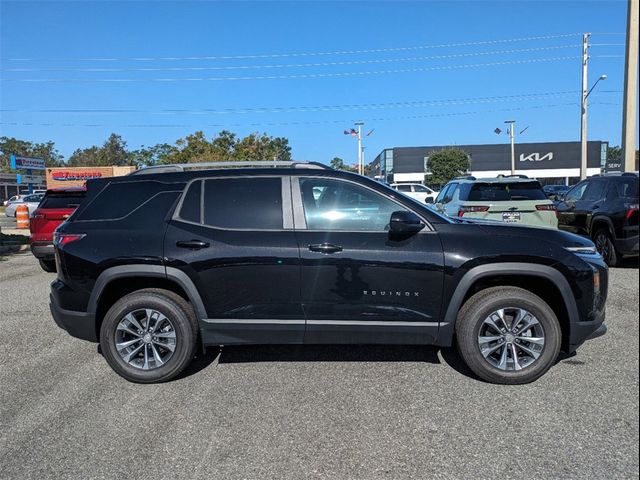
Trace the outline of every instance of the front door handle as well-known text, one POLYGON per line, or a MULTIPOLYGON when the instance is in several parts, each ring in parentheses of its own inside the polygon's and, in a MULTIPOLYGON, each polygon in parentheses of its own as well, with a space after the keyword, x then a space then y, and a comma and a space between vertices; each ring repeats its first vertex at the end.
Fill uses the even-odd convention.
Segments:
POLYGON ((209 248, 210 244, 206 242, 198 240, 190 240, 188 241, 180 241, 176 242, 176 246, 180 248, 184 248, 188 249, 197 250, 205 248, 209 248))
POLYGON ((310 245, 309 244, 308 249, 313 252, 317 252, 325 254, 331 254, 343 251, 343 247, 327 243, 322 244, 318 244, 310 245))

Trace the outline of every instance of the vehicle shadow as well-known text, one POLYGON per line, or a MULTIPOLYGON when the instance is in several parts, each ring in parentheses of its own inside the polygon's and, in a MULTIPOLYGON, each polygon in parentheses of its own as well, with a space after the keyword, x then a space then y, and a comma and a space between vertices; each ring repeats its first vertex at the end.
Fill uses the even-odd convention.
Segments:
POLYGON ((616 268, 625 269, 638 269, 640 265, 640 257, 627 257, 629 258, 624 258, 616 268))
POLYGON ((227 346, 219 349, 218 364, 262 362, 422 362, 436 364, 440 363, 437 353, 438 348, 413 345, 406 346, 394 345, 253 345, 249 346, 227 346))

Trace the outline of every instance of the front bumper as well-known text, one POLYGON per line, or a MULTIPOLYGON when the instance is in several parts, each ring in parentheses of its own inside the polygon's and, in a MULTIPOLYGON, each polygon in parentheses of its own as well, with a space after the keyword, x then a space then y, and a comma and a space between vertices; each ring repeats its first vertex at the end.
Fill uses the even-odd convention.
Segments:
POLYGON ((98 342, 95 320, 95 315, 90 313, 67 310, 60 307, 54 295, 50 293, 50 310, 56 324, 72 336, 84 340, 94 342, 98 342))
POLYGON ((570 324, 570 333, 569 352, 572 353, 581 345, 586 341, 603 336, 608 331, 605 322, 606 310, 604 309, 590 321, 582 322, 575 322, 570 324))
POLYGON ((52 242, 31 242, 31 250, 34 256, 39 259, 48 260, 53 260, 55 257, 54 247, 52 242))

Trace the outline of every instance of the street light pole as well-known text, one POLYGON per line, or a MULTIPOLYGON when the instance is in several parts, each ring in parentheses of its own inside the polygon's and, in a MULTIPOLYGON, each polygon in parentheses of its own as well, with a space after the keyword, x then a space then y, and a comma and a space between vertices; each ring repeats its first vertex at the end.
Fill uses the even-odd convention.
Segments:
POLYGON ((363 163, 362 132, 361 128, 364 123, 362 122, 356 122, 355 124, 357 127, 358 152, 358 172, 361 176, 363 173, 363 163))
POLYGON ((515 120, 509 120, 504 123, 509 125, 508 132, 510 137, 511 155, 511 175, 515 175, 515 124, 515 120))
POLYGON ((587 122, 588 70, 588 41, 591 34, 588 33, 583 34, 582 59, 582 77, 581 100, 581 128, 580 132, 581 150, 580 178, 583 180, 587 177, 587 122))

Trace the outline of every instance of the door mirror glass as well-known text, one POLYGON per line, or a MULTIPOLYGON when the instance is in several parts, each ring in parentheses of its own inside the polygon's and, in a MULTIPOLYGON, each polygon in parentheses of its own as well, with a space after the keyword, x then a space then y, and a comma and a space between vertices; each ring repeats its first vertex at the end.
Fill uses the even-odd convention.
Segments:
POLYGON ((396 234, 413 234, 418 232, 423 229, 425 225, 415 213, 408 211, 396 211, 391 214, 390 223, 390 232, 396 234))
POLYGON ((425 199, 425 203, 429 204, 433 204, 434 202, 433 198, 431 197, 426 197, 425 199))

